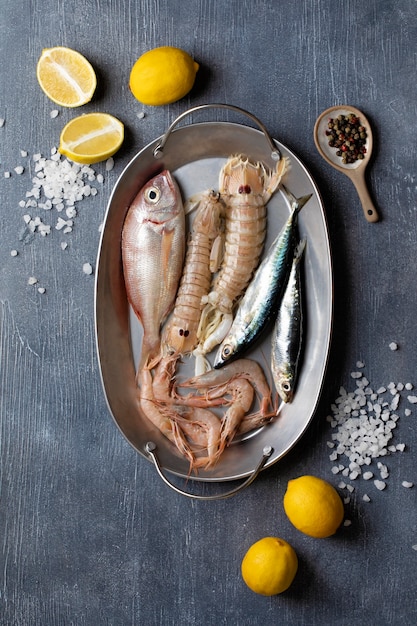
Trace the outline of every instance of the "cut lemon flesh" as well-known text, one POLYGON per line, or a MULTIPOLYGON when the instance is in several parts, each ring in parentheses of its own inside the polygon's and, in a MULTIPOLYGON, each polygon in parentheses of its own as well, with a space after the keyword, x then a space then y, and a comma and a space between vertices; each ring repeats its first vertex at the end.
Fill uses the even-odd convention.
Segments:
POLYGON ((97 82, 95 73, 93 68, 87 59, 77 51, 64 47, 54 47, 43 50, 37 65, 37 77, 40 87, 49 98, 58 105, 69 107, 75 107, 80 106, 90 101, 96 88, 97 82))
POLYGON ((124 136, 124 126, 117 118, 105 113, 89 113, 75 118, 68 123, 62 130, 60 138, 59 152, 75 162, 86 164, 93 164, 105 160, 114 154, 119 149, 123 142, 124 136))

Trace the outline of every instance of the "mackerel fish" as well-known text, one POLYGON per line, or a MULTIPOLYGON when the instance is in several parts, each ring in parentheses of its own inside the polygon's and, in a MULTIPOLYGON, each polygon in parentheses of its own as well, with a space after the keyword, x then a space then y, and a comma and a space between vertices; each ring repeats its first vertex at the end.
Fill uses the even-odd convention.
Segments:
POLYGON ((297 199, 283 184, 282 189, 290 204, 290 215, 279 234, 271 245, 267 254, 257 269, 239 305, 233 322, 229 332, 220 346, 214 362, 214 368, 219 368, 239 356, 255 342, 277 310, 279 302, 284 292, 290 271, 297 239, 298 214, 311 197, 312 193, 297 199))
POLYGON ((303 302, 300 269, 306 243, 304 238, 296 248, 287 284, 279 309, 272 334, 271 345, 271 370, 276 389, 284 404, 292 401, 297 381, 303 336, 303 302))

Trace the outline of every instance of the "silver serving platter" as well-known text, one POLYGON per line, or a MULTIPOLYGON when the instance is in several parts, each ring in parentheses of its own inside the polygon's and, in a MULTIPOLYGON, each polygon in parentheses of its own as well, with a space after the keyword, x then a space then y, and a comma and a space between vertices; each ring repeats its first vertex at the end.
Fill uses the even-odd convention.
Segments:
MULTIPOLYGON (((125 168, 114 188, 108 204, 98 255, 95 300, 96 339, 103 386, 109 409, 119 429, 130 444, 143 456, 155 461, 158 471, 163 470, 177 476, 203 481, 221 482, 254 477, 261 467, 267 467, 281 459, 300 439, 314 416, 323 384, 331 338, 333 297, 332 266, 327 225, 320 193, 310 174, 295 154, 279 142, 271 139, 258 120, 262 130, 231 122, 210 122, 194 123, 173 129, 189 111, 175 121, 165 134, 142 149, 125 168), (135 366, 140 352, 142 329, 127 301, 122 271, 121 248, 121 231, 128 207, 140 188, 159 171, 169 169, 179 184, 184 200, 197 193, 212 188, 217 189, 220 169, 230 155, 244 153, 253 160, 260 160, 273 169, 276 165, 277 153, 290 158, 291 168, 284 178, 285 185, 298 197, 310 193, 314 194, 299 215, 299 236, 308 238, 304 262, 306 321, 303 359, 297 389, 293 402, 284 406, 273 422, 245 436, 228 447, 214 468, 189 475, 189 462, 179 455, 172 444, 142 415, 138 403, 138 392, 135 382, 135 366)), ((289 209, 282 192, 278 191, 268 204, 268 231, 265 251, 288 217, 289 209)), ((263 367, 272 384, 270 369, 270 334, 266 334, 247 356, 256 359, 263 367)), ((193 362, 186 359, 179 374, 193 374, 193 362)), ((229 105, 218 106, 247 113, 229 105)), ((216 105, 204 105, 193 110, 216 105)))

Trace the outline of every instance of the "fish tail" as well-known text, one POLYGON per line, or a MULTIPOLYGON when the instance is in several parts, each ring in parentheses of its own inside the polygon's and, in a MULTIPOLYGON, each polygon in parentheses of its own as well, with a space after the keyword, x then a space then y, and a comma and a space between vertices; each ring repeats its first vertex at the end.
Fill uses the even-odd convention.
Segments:
POLYGON ((299 260, 302 256, 305 250, 307 239, 305 238, 303 238, 298 244, 295 250, 295 252, 294 256, 295 260, 299 260))
POLYGON ((312 193, 303 196, 297 199, 294 194, 284 185, 282 183, 281 187, 290 205, 291 212, 296 214, 300 211, 313 195, 312 193))
POLYGON ((159 338, 153 341, 149 340, 144 336, 137 371, 137 379, 139 374, 144 368, 148 368, 149 363, 153 363, 152 367, 155 367, 156 363, 158 362, 161 355, 160 348, 160 342, 159 338))

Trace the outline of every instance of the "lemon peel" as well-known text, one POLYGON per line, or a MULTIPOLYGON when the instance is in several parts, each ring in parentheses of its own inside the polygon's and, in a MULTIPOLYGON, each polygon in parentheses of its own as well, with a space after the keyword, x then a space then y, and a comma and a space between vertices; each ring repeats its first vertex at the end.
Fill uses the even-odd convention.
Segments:
POLYGON ((132 93, 137 100, 146 105, 155 106, 160 106, 172 103, 182 98, 192 89, 199 66, 188 53, 181 49, 170 46, 162 46, 148 51, 139 57, 132 67, 129 80, 129 86, 132 93))
POLYGON ((59 105, 72 108, 84 105, 92 99, 97 83, 95 71, 89 61, 80 53, 70 48, 59 46, 43 49, 37 64, 36 73, 39 84, 44 93, 54 102, 59 105))
POLYGON ((296 574, 298 567, 298 558, 292 546, 283 539, 276 537, 264 537, 250 546, 243 559, 241 565, 242 578, 248 587, 257 594, 268 596, 279 594, 287 590, 292 583, 296 574))
POLYGON ((124 140, 124 125, 116 118, 106 113, 90 113, 73 118, 63 129, 60 137, 59 152, 75 162, 86 164, 93 164, 107 159, 117 152, 124 140))
POLYGON ((333 535, 342 523, 344 516, 344 506, 340 496, 334 487, 323 479, 314 476, 306 475, 289 481, 283 500, 284 510, 291 523, 300 531, 307 535, 318 538, 324 538, 333 535))

